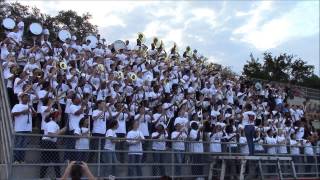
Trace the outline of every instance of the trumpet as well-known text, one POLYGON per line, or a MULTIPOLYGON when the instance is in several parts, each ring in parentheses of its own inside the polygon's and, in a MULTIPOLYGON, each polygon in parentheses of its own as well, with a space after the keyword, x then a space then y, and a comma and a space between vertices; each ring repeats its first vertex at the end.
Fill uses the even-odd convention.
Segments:
POLYGON ((134 73, 129 73, 129 77, 132 81, 136 81, 137 79, 137 75, 134 73))

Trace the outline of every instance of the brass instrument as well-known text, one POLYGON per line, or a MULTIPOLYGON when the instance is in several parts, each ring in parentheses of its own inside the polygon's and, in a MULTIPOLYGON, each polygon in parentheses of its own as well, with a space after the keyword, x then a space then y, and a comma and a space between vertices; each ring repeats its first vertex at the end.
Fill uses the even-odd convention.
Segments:
POLYGON ((133 81, 136 81, 137 79, 137 75, 134 73, 132 72, 128 74, 129 78, 133 81))
POLYGON ((192 57, 192 52, 190 46, 187 46, 186 49, 186 54, 188 57, 192 57))
POLYGON ((159 48, 161 44, 158 38, 156 37, 153 38, 153 43, 156 48, 159 48))
POLYGON ((145 37, 143 33, 141 32, 139 32, 138 34, 138 38, 140 41, 142 45, 145 41, 145 37))
POLYGON ((99 73, 103 73, 105 70, 104 66, 102 65, 104 64, 98 64, 97 66, 97 70, 99 73))
POLYGON ((115 77, 119 79, 123 79, 124 77, 124 75, 122 71, 115 71, 114 73, 115 77))
POLYGON ((60 61, 59 64, 59 68, 63 70, 66 70, 67 69, 67 65, 66 62, 62 61, 60 61))

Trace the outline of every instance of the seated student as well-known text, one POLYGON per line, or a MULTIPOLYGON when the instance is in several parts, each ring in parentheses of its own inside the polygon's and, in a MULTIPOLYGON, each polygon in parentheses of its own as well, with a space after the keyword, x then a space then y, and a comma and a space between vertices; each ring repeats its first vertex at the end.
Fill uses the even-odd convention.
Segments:
POLYGON ((156 130, 156 132, 153 132, 151 136, 151 138, 155 140, 155 141, 152 142, 152 150, 156 152, 153 153, 153 159, 154 163, 160 163, 159 166, 153 166, 153 175, 164 175, 165 173, 165 166, 161 165, 161 163, 165 163, 166 161, 165 153, 160 153, 166 150, 166 141, 164 141, 168 138, 168 134, 164 127, 166 126, 160 122, 159 124, 155 126, 156 130))
MULTIPOLYGON (((107 139, 106 139, 104 148, 106 151, 104 154, 103 158, 103 162, 106 163, 116 163, 118 162, 115 151, 115 147, 117 142, 119 142, 119 140, 117 140, 116 130, 118 127, 118 121, 114 120, 111 120, 109 124, 109 128, 106 133, 106 135, 105 135, 107 139)), ((115 166, 111 165, 107 165, 107 170, 105 174, 107 176, 116 174, 115 166)))
MULTIPOLYGON (((143 153, 142 144, 142 140, 144 140, 145 139, 142 132, 138 130, 140 125, 139 121, 134 121, 132 127, 133 127, 131 131, 128 132, 127 137, 127 142, 129 146, 128 159, 128 163, 142 163, 142 157, 143 153)), ((135 166, 129 165, 128 170, 128 175, 131 176, 133 176, 135 172, 137 176, 142 176, 142 169, 140 165, 133 165, 135 166)))
MULTIPOLYGON (((174 152, 174 162, 177 163, 183 163, 184 158, 184 154, 183 153, 185 150, 185 142, 183 142, 187 139, 187 135, 186 130, 182 124, 176 122, 175 127, 176 130, 171 133, 171 139, 176 141, 172 142, 172 148, 174 152)), ((176 165, 175 168, 175 174, 177 175, 181 175, 181 167, 180 165, 176 165)))
MULTIPOLYGON (((89 119, 88 116, 84 116, 79 122, 79 127, 76 128, 74 133, 75 133, 76 136, 78 136, 80 137, 76 140, 75 147, 76 150, 89 150, 89 141, 90 131, 88 128, 89 119)), ((88 152, 82 152, 81 151, 76 153, 76 159, 79 161, 87 162, 88 160, 88 152)))

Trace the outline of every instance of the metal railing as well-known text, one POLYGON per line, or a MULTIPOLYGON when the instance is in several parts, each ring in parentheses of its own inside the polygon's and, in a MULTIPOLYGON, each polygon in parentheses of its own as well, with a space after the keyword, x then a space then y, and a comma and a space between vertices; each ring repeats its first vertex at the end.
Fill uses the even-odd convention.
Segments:
MULTIPOLYGON (((42 135, 34 134, 15 134, 16 137, 22 136, 28 139, 28 144, 24 147, 14 147, 14 153, 25 152, 26 155, 23 163, 19 163, 13 164, 13 179, 18 179, 22 177, 25 179, 32 179, 41 177, 59 177, 62 173, 67 164, 67 160, 71 160, 86 161, 95 176, 107 178, 110 174, 119 179, 132 179, 136 178, 143 179, 156 179, 162 176, 167 175, 173 178, 190 178, 201 177, 208 179, 218 176, 220 162, 213 157, 222 156, 247 156, 239 151, 241 144, 223 142, 214 144, 219 144, 223 147, 221 152, 210 152, 209 147, 213 142, 202 141, 204 152, 190 152, 190 148, 200 141, 189 141, 165 140, 167 149, 164 151, 156 151, 151 148, 152 143, 158 141, 149 139, 143 140, 143 154, 139 160, 132 160, 131 153, 126 145, 120 149, 118 148, 113 152, 103 149, 104 141, 109 138, 93 137, 87 137, 91 143, 94 141, 96 146, 91 146, 90 149, 82 150, 72 148, 68 148, 70 141, 78 139, 80 137, 68 136, 58 136, 57 146, 53 149, 49 149, 43 145, 43 141, 41 139, 42 135), (177 151, 172 148, 172 143, 183 142, 185 149, 184 151, 177 151), (43 167, 55 167, 55 173, 48 171, 43 167), (24 175, 24 171, 29 172, 24 175), (111 158, 115 158, 114 162, 111 158), (112 152, 115 157, 112 157, 112 152)), ((279 154, 271 155, 264 152, 256 153, 257 156, 280 157, 293 157, 297 172, 297 177, 319 177, 319 155, 309 156, 301 154, 296 156, 288 154, 279 154)), ((268 176, 278 176, 275 167, 277 166, 276 162, 272 162, 264 161, 262 165, 265 167, 261 173, 268 176)), ((236 161, 229 160, 227 176, 237 176, 240 163, 236 161)), ((258 172, 249 170, 246 174, 248 176, 259 176, 258 172)), ((131 139, 120 139, 116 146, 131 139)), ((289 162, 282 162, 281 166, 286 167, 291 163, 289 162)), ((288 176, 291 172, 285 169, 283 174, 288 176)), ((249 167, 257 166, 257 162, 252 162, 249 167)), ((264 150, 271 146, 263 144, 264 150)), ((294 146, 287 146, 288 150, 294 146)), ((283 145, 271 145, 274 146, 285 146, 283 145)), ((319 147, 313 147, 314 150, 319 147)))
POLYGON ((293 95, 299 97, 312 99, 316 100, 320 100, 320 91, 319 89, 315 89, 301 86, 292 84, 293 83, 287 83, 274 81, 264 80, 266 79, 253 78, 249 78, 254 81, 259 81, 265 83, 269 83, 279 85, 285 87, 287 86, 290 87, 293 95))
POLYGON ((8 179, 10 176, 11 168, 12 141, 13 134, 12 131, 12 123, 10 107, 8 97, 7 91, 4 80, 2 68, 2 63, 0 66, 0 144, 1 142, 0 149, 0 178, 3 179, 8 179))

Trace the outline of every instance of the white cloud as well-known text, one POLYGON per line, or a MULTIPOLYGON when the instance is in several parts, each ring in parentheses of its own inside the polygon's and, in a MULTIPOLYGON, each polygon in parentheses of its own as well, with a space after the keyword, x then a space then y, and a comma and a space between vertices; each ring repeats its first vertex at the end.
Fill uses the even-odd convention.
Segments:
MULTIPOLYGON (((270 5, 262 4, 258 8, 258 10, 254 10, 245 15, 252 15, 253 17, 244 25, 234 30, 232 39, 239 40, 251 44, 258 49, 263 50, 277 47, 281 44, 293 38, 299 38, 312 35, 319 32, 319 17, 316 12, 320 13, 319 12, 319 6, 315 7, 314 4, 307 2, 301 2, 296 5, 296 7, 283 15, 275 18, 263 23, 263 13, 268 10, 270 5)), ((244 15, 240 13, 241 16, 244 15)))

